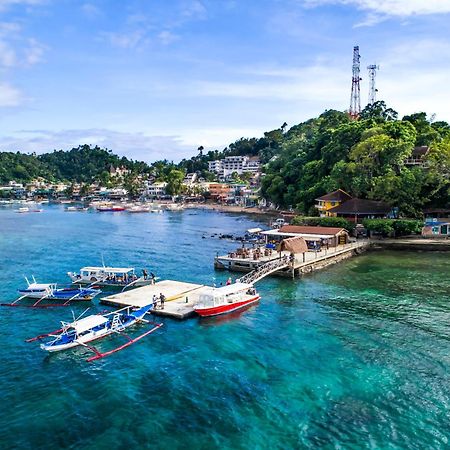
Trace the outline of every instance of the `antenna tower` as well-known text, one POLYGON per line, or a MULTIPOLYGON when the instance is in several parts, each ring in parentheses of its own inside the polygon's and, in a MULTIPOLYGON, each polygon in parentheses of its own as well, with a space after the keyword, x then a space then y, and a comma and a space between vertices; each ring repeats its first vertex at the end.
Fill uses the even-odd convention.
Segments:
POLYGON ((378 91, 376 88, 376 71, 380 69, 378 65, 369 65, 367 67, 369 74, 369 94, 368 103, 369 105, 373 105, 376 101, 376 94, 378 91))
POLYGON ((352 119, 357 119, 361 111, 360 88, 360 81, 362 80, 360 77, 360 61, 359 46, 354 46, 353 51, 352 81, 351 98, 350 105, 349 114, 352 119))

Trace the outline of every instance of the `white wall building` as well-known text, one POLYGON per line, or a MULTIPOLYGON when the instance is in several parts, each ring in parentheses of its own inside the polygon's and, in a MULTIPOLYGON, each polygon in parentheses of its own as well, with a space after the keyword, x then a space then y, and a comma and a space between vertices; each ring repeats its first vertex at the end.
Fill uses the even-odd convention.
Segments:
POLYGON ((260 162, 258 158, 251 158, 247 156, 228 156, 221 160, 209 161, 209 171, 213 172, 217 174, 222 177, 226 177, 230 175, 235 172, 239 175, 246 172, 257 173, 260 169, 260 162))
POLYGON ((158 197, 165 196, 166 194, 166 189, 167 183, 165 182, 155 182, 155 183, 148 185, 147 189, 146 190, 146 195, 150 197, 158 197))

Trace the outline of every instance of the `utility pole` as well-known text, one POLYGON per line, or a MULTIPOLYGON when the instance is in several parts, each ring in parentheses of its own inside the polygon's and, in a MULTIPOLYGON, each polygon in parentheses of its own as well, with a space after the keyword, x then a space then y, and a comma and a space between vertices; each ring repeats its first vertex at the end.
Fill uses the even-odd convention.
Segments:
POLYGON ((363 78, 360 78, 360 59, 359 46, 354 46, 353 51, 352 81, 351 97, 350 104, 349 115, 352 119, 356 120, 359 116, 361 111, 360 88, 360 82, 363 78))
POLYGON ((369 75, 369 92, 368 103, 369 105, 373 105, 376 101, 376 94, 378 91, 376 88, 376 71, 380 69, 378 65, 369 65, 367 67, 369 75))

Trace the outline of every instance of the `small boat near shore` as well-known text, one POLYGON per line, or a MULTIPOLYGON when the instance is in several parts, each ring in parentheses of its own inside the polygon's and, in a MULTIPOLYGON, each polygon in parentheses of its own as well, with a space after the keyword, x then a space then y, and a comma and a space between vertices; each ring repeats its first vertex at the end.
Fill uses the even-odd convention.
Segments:
POLYGON ((143 318, 153 307, 153 303, 137 309, 133 309, 133 307, 127 307, 105 314, 90 315, 81 319, 83 314, 71 322, 67 322, 61 321, 61 328, 53 332, 42 334, 33 338, 27 339, 26 342, 32 342, 48 338, 52 339, 40 344, 41 349, 51 353, 70 349, 81 345, 96 354, 87 359, 88 362, 103 358, 121 350, 129 346, 155 331, 163 325, 162 323, 156 323, 143 318), (114 334, 121 334, 128 339, 126 343, 109 351, 102 353, 92 346, 88 345, 89 342, 114 334), (138 323, 143 323, 152 325, 151 329, 140 335, 135 338, 131 338, 122 331, 138 323))
POLYGON ((43 209, 38 209, 40 208, 35 209, 31 209, 28 207, 21 207, 17 210, 14 211, 17 213, 39 213, 43 212, 43 209))
POLYGON ((229 313, 249 306, 259 301, 260 297, 253 285, 242 283, 235 283, 219 288, 213 288, 204 292, 200 295, 198 303, 194 307, 194 311, 202 317, 209 317, 229 313))
POLYGON ((127 212, 130 213, 146 213, 150 212, 150 208, 145 206, 140 206, 136 205, 138 206, 133 206, 127 209, 127 212))
POLYGON ((126 208, 122 206, 116 205, 109 206, 103 205, 104 206, 99 206, 96 208, 98 212, 121 212, 126 210, 126 208))

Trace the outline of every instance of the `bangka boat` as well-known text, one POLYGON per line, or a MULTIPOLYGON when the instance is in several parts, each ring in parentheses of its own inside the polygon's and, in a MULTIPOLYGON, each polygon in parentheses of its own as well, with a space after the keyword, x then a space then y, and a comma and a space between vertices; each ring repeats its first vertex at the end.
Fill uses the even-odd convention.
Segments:
POLYGON ((27 284, 26 288, 17 290, 21 296, 11 303, 2 303, 1 306, 12 306, 43 307, 66 306, 75 301, 90 301, 101 292, 100 290, 87 287, 84 288, 80 287, 58 288, 56 283, 37 283, 33 276, 33 281, 31 284, 26 277, 27 284), (38 300, 31 305, 30 306, 19 302, 24 299, 33 299, 38 300), (43 300, 50 301, 50 303, 41 303, 43 300))
POLYGON ((128 213, 146 213, 150 212, 150 208, 143 206, 133 206, 128 209, 127 210, 128 213))
POLYGON ((212 288, 200 294, 198 303, 193 307, 196 313, 203 317, 214 316, 229 313, 251 305, 259 301, 260 297, 252 285, 243 283, 236 283, 218 288, 212 288))
POLYGON ((62 327, 55 331, 43 334, 27 340, 26 342, 31 342, 48 338, 52 339, 40 344, 40 348, 45 351, 50 352, 55 352, 70 349, 79 346, 83 346, 96 354, 86 360, 90 362, 107 356, 123 349, 127 347, 160 328, 164 324, 152 322, 143 318, 153 307, 153 303, 135 310, 131 307, 127 307, 105 314, 90 315, 81 319, 81 317, 84 313, 78 318, 70 322, 61 321, 62 327), (102 353, 98 351, 95 347, 88 345, 89 342, 114 334, 122 334, 128 339, 126 343, 109 351, 102 353), (135 338, 132 338, 122 332, 136 323, 144 323, 154 325, 151 329, 140 335, 135 338))
POLYGON ((73 283, 80 284, 92 284, 94 283, 99 286, 122 287, 138 287, 147 285, 153 283, 155 279, 150 277, 138 277, 135 273, 135 268, 104 267, 92 267, 88 266, 80 269, 79 273, 73 272, 67 272, 73 283))

